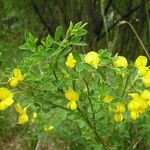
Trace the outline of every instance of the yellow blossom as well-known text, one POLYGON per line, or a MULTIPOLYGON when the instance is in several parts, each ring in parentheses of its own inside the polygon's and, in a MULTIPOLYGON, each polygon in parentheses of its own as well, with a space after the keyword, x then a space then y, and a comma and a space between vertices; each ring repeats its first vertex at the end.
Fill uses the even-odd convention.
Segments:
POLYGON ((0 88, 0 110, 2 111, 6 109, 14 103, 13 96, 13 94, 6 88, 0 88))
POLYGON ((70 88, 70 89, 65 92, 65 98, 71 101, 77 101, 79 98, 79 96, 74 90, 70 88))
POLYGON ((125 112, 125 108, 124 104, 120 103, 119 101, 116 105, 116 113, 121 113, 125 112))
POLYGON ((21 114, 19 115, 18 124, 22 125, 28 122, 28 116, 25 112, 24 114, 21 114))
POLYGON ((142 66, 138 68, 138 74, 141 76, 147 75, 146 74, 149 69, 148 67, 142 66))
POLYGON ((97 52, 93 51, 92 51, 88 53, 87 53, 84 58, 85 62, 86 63, 91 65, 95 68, 97 69, 98 67, 98 65, 100 61, 99 54, 97 52))
POLYGON ((13 98, 13 93, 12 93, 6 88, 2 88, 4 87, 0 88, 0 100, 4 100, 8 98, 11 99, 13 98))
POLYGON ((115 122, 119 123, 122 122, 123 118, 123 117, 122 113, 115 113, 114 118, 115 122))
POLYGON ((68 110, 70 108, 72 110, 73 110, 77 109, 77 105, 76 101, 70 101, 67 106, 68 110))
POLYGON ((16 105, 15 103, 15 108, 16 110, 19 114, 18 124, 22 125, 28 122, 29 118, 28 120, 27 109, 27 107, 23 108, 21 107, 19 103, 17 103, 16 105))
POLYGON ((131 100, 128 105, 128 110, 131 111, 138 111, 140 107, 140 103, 136 100, 131 100))
POLYGON ((17 81, 22 81, 24 78, 21 72, 22 71, 16 68, 13 70, 13 76, 17 79, 19 80, 17 81))
POLYGON ((148 71, 147 72, 143 77, 142 80, 143 80, 143 84, 147 87, 149 87, 150 85, 150 70, 148 71))
POLYGON ((37 117, 37 113, 35 112, 33 112, 32 117, 34 119, 38 118, 37 117))
POLYGON ((150 98, 150 91, 146 89, 142 92, 141 96, 144 100, 145 99, 149 100, 150 98))
POLYGON ((65 64, 68 68, 74 68, 77 62, 76 61, 73 57, 72 53, 69 53, 68 58, 67 56, 67 60, 65 64))
POLYGON ((54 126, 44 126, 44 130, 45 132, 49 132, 53 130, 54 128, 54 126))
POLYGON ((148 59, 144 56, 140 55, 136 60, 135 63, 135 67, 139 69, 139 68, 144 67, 148 64, 147 63, 148 59))
POLYGON ((23 109, 18 102, 16 105, 15 103, 15 108, 18 113, 21 114, 26 113, 27 109, 25 108, 23 109))
POLYGON ((123 56, 117 56, 114 62, 113 63, 114 66, 117 67, 126 68, 128 65, 128 63, 125 57, 123 56))
POLYGON ((112 96, 105 96, 103 100, 105 103, 111 103, 111 101, 115 98, 112 96))
POLYGON ((24 78, 20 70, 16 68, 13 70, 13 77, 8 80, 9 83, 11 87, 16 87, 17 86, 19 82, 21 82, 24 78))
POLYGON ((130 118, 133 120, 137 120, 135 119, 139 118, 139 113, 135 111, 131 111, 130 116, 130 118))
POLYGON ((10 79, 9 78, 9 83, 11 87, 16 87, 17 86, 19 81, 18 80, 17 78, 13 77, 10 79))

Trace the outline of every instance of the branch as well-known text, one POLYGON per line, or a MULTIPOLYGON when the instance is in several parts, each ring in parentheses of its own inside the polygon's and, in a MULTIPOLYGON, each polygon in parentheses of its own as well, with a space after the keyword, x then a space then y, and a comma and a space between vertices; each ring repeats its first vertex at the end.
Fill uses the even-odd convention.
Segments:
POLYGON ((30 0, 33 8, 39 17, 40 20, 42 24, 43 24, 50 34, 52 33, 50 28, 46 22, 45 21, 38 8, 35 2, 33 1, 35 0, 30 0))
POLYGON ((95 130, 96 129, 95 116, 94 109, 92 101, 90 97, 90 91, 89 86, 87 81, 83 78, 84 81, 87 89, 87 92, 90 105, 92 113, 93 120, 94 126, 95 130))
POLYGON ((88 119, 88 118, 84 116, 86 115, 84 115, 79 107, 79 105, 77 109, 79 113, 85 122, 85 124, 86 122, 89 127, 93 132, 95 136, 96 141, 102 144, 102 145, 104 149, 105 150, 109 150, 109 148, 107 144, 102 138, 99 134, 95 129, 95 128, 88 119))
MULTIPOLYGON (((142 2, 140 4, 126 14, 124 15, 113 24, 108 28, 108 31, 112 30, 119 22, 128 17, 141 7, 141 6, 145 4, 142 2)), ((100 37, 98 37, 97 41, 98 41, 106 35, 106 32, 102 33, 100 37)), ((150 0, 146 1, 148 2, 150 0)))

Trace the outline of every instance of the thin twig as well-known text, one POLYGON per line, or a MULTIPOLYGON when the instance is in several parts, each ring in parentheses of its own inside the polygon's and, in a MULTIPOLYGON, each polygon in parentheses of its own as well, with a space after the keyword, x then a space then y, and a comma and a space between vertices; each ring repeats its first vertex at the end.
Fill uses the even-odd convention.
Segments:
POLYGON ((38 150, 40 143, 40 139, 38 139, 38 142, 37 142, 35 150, 38 150))
POLYGON ((93 121, 95 129, 96 129, 95 115, 94 110, 93 104, 91 99, 90 96, 90 91, 88 83, 86 80, 86 79, 83 78, 84 81, 87 89, 88 98, 90 105, 92 113, 93 121))
POLYGON ((130 23, 127 21, 122 21, 121 20, 120 25, 124 25, 125 24, 129 25, 130 29, 131 28, 138 40, 146 54, 150 61, 150 56, 148 52, 141 39, 137 33, 134 28, 131 24, 132 23, 130 23))

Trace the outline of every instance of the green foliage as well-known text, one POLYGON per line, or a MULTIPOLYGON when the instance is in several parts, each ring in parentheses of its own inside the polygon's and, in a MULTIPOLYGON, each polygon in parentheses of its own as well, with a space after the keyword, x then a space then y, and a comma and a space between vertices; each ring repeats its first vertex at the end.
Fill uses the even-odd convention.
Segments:
MULTIPOLYGON (((114 56, 107 50, 101 49, 90 58, 90 64, 84 60, 87 55, 76 52, 76 46, 82 48, 86 45, 82 40, 82 36, 86 34, 87 32, 85 28, 86 24, 78 23, 74 25, 70 21, 70 25, 66 33, 61 26, 57 27, 54 36, 49 35, 39 43, 37 38, 30 33, 25 33, 25 44, 24 44, 18 48, 23 51, 23 58, 21 62, 17 61, 17 67, 23 72, 25 79, 15 88, 11 89, 15 95, 15 103, 19 103, 23 108, 28 106, 27 111, 29 118, 28 128, 32 136, 36 138, 31 145, 35 145, 37 139, 51 138, 52 139, 58 138, 63 139, 64 143, 68 145, 72 150, 79 149, 84 149, 88 150, 95 149, 106 149, 104 150, 114 149, 114 150, 123 148, 126 149, 136 147, 141 144, 142 140, 136 145, 135 144, 138 138, 139 134, 136 134, 142 126, 146 127, 141 131, 142 137, 145 136, 146 132, 149 128, 149 117, 145 116, 149 114, 149 110, 142 114, 139 119, 134 122, 130 120, 130 112, 126 110, 124 114, 123 113, 124 119, 122 123, 122 119, 119 124, 114 121, 114 115, 116 112, 109 112, 109 107, 116 108, 118 102, 123 103, 127 109, 127 107, 131 99, 128 94, 131 93, 136 93, 141 94, 145 88, 137 71, 137 70, 132 63, 127 67, 115 67, 114 62, 118 57, 114 56), (79 96, 79 100, 76 101, 77 107, 74 111, 71 107, 67 108, 69 102, 66 98, 65 94, 70 88, 77 92, 79 96), (73 60, 77 63, 71 68, 67 67, 66 62, 69 58, 68 54, 72 54, 73 60), (50 125, 54 126, 54 130, 47 134, 44 130, 44 126, 50 126, 50 125), (104 100, 105 96, 113 96, 114 98, 110 104, 105 103, 104 100), (97 68, 93 65, 95 54, 100 61, 96 61, 98 66, 97 68), (37 112, 37 117, 33 122, 32 117, 33 112, 37 112)), ((4 82, 5 87, 11 88, 6 84, 7 80, 11 75, 10 69, 6 69, 7 75, 2 75, 6 78, 1 78, 1 83, 4 82)), ((145 148, 148 144, 149 139, 145 141, 145 148)))

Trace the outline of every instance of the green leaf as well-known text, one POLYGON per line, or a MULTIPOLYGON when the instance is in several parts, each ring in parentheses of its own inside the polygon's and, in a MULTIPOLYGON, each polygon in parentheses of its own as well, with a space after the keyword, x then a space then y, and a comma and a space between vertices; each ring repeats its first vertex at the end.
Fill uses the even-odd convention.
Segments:
POLYGON ((77 52, 73 51, 72 53, 73 57, 77 62, 81 62, 82 61, 80 56, 77 52))
POLYGON ((95 70, 95 68, 89 64, 85 63, 83 63, 83 65, 84 69, 90 72, 96 71, 95 70))
POLYGON ((84 70, 84 66, 83 63, 77 63, 76 68, 77 71, 80 72, 83 70, 84 70))
POLYGON ((81 46, 85 46, 88 45, 84 42, 71 42, 72 45, 81 46))
POLYGON ((18 47, 19 49, 26 50, 31 50, 32 48, 32 46, 28 43, 26 43, 18 47))
POLYGON ((88 32, 87 31, 86 29, 81 29, 77 31, 77 35, 80 36, 84 35, 88 32))
POLYGON ((75 23, 74 29, 79 29, 82 23, 82 21, 78 22, 76 25, 75 23))
POLYGON ((70 41, 70 42, 75 43, 80 41, 81 39, 81 37, 79 36, 74 36, 70 41))
POLYGON ((55 40, 58 41, 59 41, 62 35, 63 31, 63 27, 62 26, 58 26, 56 29, 55 34, 55 40))
POLYGON ((49 34, 46 39, 46 46, 47 48, 51 46, 53 44, 54 40, 49 34))

